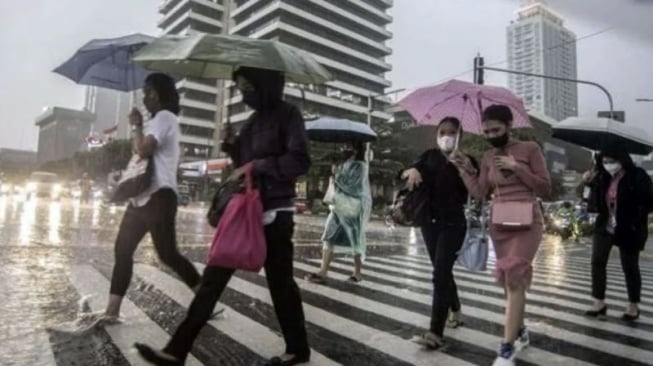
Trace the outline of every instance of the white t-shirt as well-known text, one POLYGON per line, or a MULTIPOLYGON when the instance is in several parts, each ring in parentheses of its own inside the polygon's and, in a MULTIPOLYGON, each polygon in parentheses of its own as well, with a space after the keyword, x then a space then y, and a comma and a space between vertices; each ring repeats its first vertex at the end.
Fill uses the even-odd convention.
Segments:
POLYGON ((132 199, 131 203, 137 207, 141 207, 147 204, 152 194, 163 188, 169 188, 177 192, 177 171, 179 163, 180 153, 180 148, 179 144, 180 136, 180 129, 178 117, 169 111, 165 110, 161 110, 151 119, 144 124, 143 136, 152 136, 157 142, 156 148, 152 157, 154 168, 154 173, 152 179, 152 183, 149 189, 138 196, 132 199))

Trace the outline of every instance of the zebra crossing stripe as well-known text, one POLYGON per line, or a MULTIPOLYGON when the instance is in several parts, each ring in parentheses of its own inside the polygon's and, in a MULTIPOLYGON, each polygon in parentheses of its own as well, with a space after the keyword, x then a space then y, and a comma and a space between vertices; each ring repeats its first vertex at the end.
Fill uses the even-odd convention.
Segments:
MULTIPOLYGON (((465 327, 456 329, 456 330, 447 332, 444 336, 490 350, 495 352, 503 338, 497 336, 465 327)), ((568 357, 532 347, 527 351, 520 354, 519 359, 535 364, 548 365, 593 365, 593 364, 574 358, 568 357)), ((366 278, 365 280, 356 285, 380 292, 391 294, 396 294, 402 298, 408 300, 425 305, 430 306, 432 301, 431 296, 410 291, 406 291, 396 287, 379 284, 366 278)), ((494 323, 498 323, 502 324, 503 315, 491 312, 483 309, 469 307, 465 306, 465 311, 479 318, 485 319, 494 323)), ((295 262, 295 266, 306 271, 314 271, 316 267, 307 264, 295 262)), ((333 263, 332 267, 343 269, 346 271, 351 271, 352 267, 338 263, 333 263)), ((344 280, 348 276, 331 272, 330 277, 339 280, 344 280)), ((344 301, 348 301, 354 304, 358 304, 360 300, 350 295, 349 299, 341 299, 344 301)), ((421 325, 428 325, 430 320, 426 317, 419 318, 421 325)), ((395 311, 386 313, 386 316, 395 317, 395 311)), ((370 305, 365 307, 366 310, 375 307, 370 305)), ((378 275, 374 273, 375 276, 380 278, 384 275, 378 275)), ((368 271, 364 272, 372 274, 368 271)))
MULTIPOLYGON (((581 294, 562 290, 548 286, 533 286, 528 296, 529 299, 546 303, 561 305, 571 309, 575 309, 584 312, 588 307, 591 302, 588 294, 581 294), (574 300, 566 300, 560 297, 570 298, 574 300)), ((494 280, 490 277, 482 275, 464 274, 456 272, 456 283, 460 285, 486 291, 494 294, 502 298, 505 291, 494 284, 494 280)), ((395 273, 399 276, 406 274, 426 283, 430 283, 431 276, 416 271, 399 273, 395 267, 367 262, 365 267, 374 268, 395 273)), ((641 324, 653 325, 653 319, 643 317, 638 320, 641 324)), ((650 306, 641 305, 640 309, 647 312, 653 310, 650 306)))
MULTIPOLYGON (((377 257, 370 260, 377 262, 382 262, 390 265, 399 264, 410 269, 418 269, 428 271, 429 275, 432 270, 432 264, 413 263, 391 258, 383 258, 377 257)), ((584 299, 589 301, 589 292, 591 291, 591 283, 587 281, 580 282, 581 285, 562 283, 564 281, 556 281, 553 286, 567 290, 582 293, 588 293, 584 299)), ((459 267, 455 267, 455 272, 457 277, 479 279, 485 282, 494 283, 494 279, 476 272, 467 271, 459 267)), ((533 288, 540 290, 546 291, 546 287, 551 283, 551 279, 541 280, 547 277, 534 272, 533 288)), ((628 301, 627 294, 623 291, 618 292, 611 290, 607 290, 606 294, 610 298, 626 302, 628 301)), ((645 297, 646 293, 642 291, 642 295, 645 297)), ((648 301, 643 301, 642 304, 648 303, 648 301)))
MULTIPOLYGON (((587 258, 578 256, 572 256, 574 257, 568 256, 570 257, 565 257, 565 261, 572 264, 587 266, 591 265, 591 258, 587 258)), ((611 256, 609 261, 607 264, 607 268, 620 272, 622 271, 622 269, 619 257, 611 256)), ((641 268, 642 274, 653 275, 653 269, 645 268, 641 268)))
MULTIPOLYGON (((624 358, 638 361, 646 363, 653 358, 653 352, 645 351, 638 348, 588 336, 555 327, 542 327, 537 329, 538 332, 549 336, 556 339, 564 339, 566 342, 593 349, 600 352, 604 352, 624 358)), ((503 324, 504 318, 502 314, 492 312, 479 308, 466 306, 466 313, 470 314, 477 318, 487 320, 499 324, 503 324)), ((397 283, 402 283, 396 280, 402 280, 397 276, 392 276, 383 274, 375 271, 371 271, 366 268, 365 273, 372 275, 379 278, 397 283)), ((425 288, 431 288, 432 284, 425 281, 421 282, 411 281, 410 285, 425 288)), ((350 269, 349 265, 343 265, 338 263, 338 267, 344 269, 350 269)), ((431 301, 429 296, 421 299, 428 303, 431 301)), ((333 266, 337 265, 334 262, 333 266)), ((371 281, 364 281, 366 283, 371 281)))
MULTIPOLYGON (((545 316, 552 319, 565 321, 583 326, 600 330, 606 330, 615 333, 640 339, 645 341, 649 341, 653 340, 653 332, 646 331, 631 327, 619 324, 615 324, 610 322, 598 322, 595 320, 561 311, 557 311, 546 307, 529 304, 527 304, 527 312, 530 313, 545 316)), ((459 291, 464 298, 475 301, 487 303, 498 306, 504 306, 504 299, 497 298, 459 291)), ((376 257, 368 259, 377 260, 381 260, 381 258, 376 257)), ((458 273, 456 273, 454 278, 458 279, 458 273)), ((398 264, 392 261, 392 264, 398 264)))
MULTIPOLYGON (((216 308, 225 308, 225 316, 217 320, 211 320, 209 324, 224 333, 235 341, 246 347, 265 358, 270 358, 284 348, 283 339, 266 327, 254 321, 238 312, 233 308, 218 304, 216 308)), ((150 265, 138 264, 135 267, 135 273, 144 280, 152 284, 178 303, 183 304, 190 304, 194 296, 193 292, 182 282, 150 265)), ((312 349, 311 355, 312 363, 316 365, 333 366, 340 365, 312 349)))
MULTIPOLYGON (((133 348, 134 341, 145 342, 155 347, 162 348, 170 336, 155 323, 132 302, 125 298, 122 307, 122 314, 127 322, 113 326, 109 326, 105 328, 114 343, 120 350, 124 357, 133 365, 144 365, 144 362, 133 348)), ((69 276, 71 282, 79 294, 93 296, 88 300, 93 311, 97 311, 108 302, 109 292, 109 282, 104 276, 91 266, 87 265, 72 266, 69 276)), ((201 366, 200 362, 193 356, 189 356, 185 365, 196 366, 201 366)))
MULTIPOLYGON (((577 257, 562 257, 559 263, 550 263, 545 260, 536 258, 533 264, 537 269, 549 269, 547 270, 563 269, 570 273, 582 276, 589 276, 591 269, 591 261, 581 262, 576 262, 577 257)), ((424 255, 396 255, 392 257, 400 259, 431 263, 428 257, 424 255)), ((640 270, 644 281, 653 281, 653 273, 643 266, 640 266, 640 270)), ((621 276, 623 273, 620 266, 607 265, 606 270, 608 273, 621 276)), ((495 262, 496 258, 490 256, 488 262, 495 262)))
MULTIPOLYGON (((23 322, 23 316, 35 318, 42 323, 43 317, 38 304, 33 301, 23 301, 18 294, 26 293, 21 287, 25 278, 14 278, 14 276, 29 276, 29 267, 21 265, 4 266, 0 271, 1 278, 0 283, 0 296, 3 300, 3 305, 8 306, 15 304, 21 304, 19 309, 11 309, 12 319, 3 318, 5 321, 0 332, 0 364, 7 365, 15 365, 19 364, 30 365, 57 365, 48 334, 43 328, 18 329, 14 326, 23 322)), ((2 309, 10 310, 6 306, 2 309)))
MULTIPOLYGON (((548 280, 552 277, 568 281, 571 279, 575 279, 581 281, 587 281, 591 280, 591 268, 581 269, 586 267, 576 268, 570 268, 566 266, 562 266, 559 268, 551 268, 550 265, 541 263, 536 261, 534 264, 535 273, 548 280), (564 274, 560 272, 564 270, 564 274)), ((607 270, 608 278, 608 284, 619 286, 623 286, 623 273, 620 271, 607 270)), ((401 256, 397 255, 390 258, 400 259, 399 260, 424 264, 431 265, 431 263, 428 257, 406 256, 401 256)), ((645 284, 650 281, 653 284, 653 278, 642 273, 642 290, 653 291, 653 286, 645 284)), ((488 261, 488 265, 495 265, 495 260, 490 258, 488 261)))
MULTIPOLYGON (((296 278, 296 282, 304 292, 304 303, 306 304, 306 293, 322 296, 330 300, 338 301, 351 306, 357 310, 367 311, 385 317, 391 316, 392 319, 402 323, 402 326, 406 324, 421 328, 420 332, 424 332, 423 328, 429 324, 429 318, 417 313, 396 307, 377 302, 367 298, 350 294, 339 290, 323 286, 313 284, 300 278, 296 278)), ((444 353, 439 352, 432 355, 432 361, 440 365, 464 365, 469 363, 464 360, 444 353)), ((314 306, 333 313, 327 306, 321 304, 314 306)), ((411 343, 409 346, 419 351, 419 346, 411 343)), ((356 316, 351 316, 351 320, 360 323, 359 319, 352 319, 356 316)), ((476 344, 473 340, 469 340, 469 344, 476 344)), ((387 352, 384 348, 379 350, 387 352)), ((496 347, 491 349, 494 351, 496 347)))
MULTIPOLYGON (((394 335, 378 331, 366 325, 354 322, 308 304, 304 304, 304 310, 308 321, 318 326, 359 342, 370 348, 378 350, 396 358, 416 365, 433 366, 433 353, 420 352, 418 348, 410 342, 394 335)), ((234 276, 229 283, 229 287, 250 297, 271 305, 268 289, 234 276)), ((463 361, 458 361, 449 365, 463 366, 472 365, 463 361)))

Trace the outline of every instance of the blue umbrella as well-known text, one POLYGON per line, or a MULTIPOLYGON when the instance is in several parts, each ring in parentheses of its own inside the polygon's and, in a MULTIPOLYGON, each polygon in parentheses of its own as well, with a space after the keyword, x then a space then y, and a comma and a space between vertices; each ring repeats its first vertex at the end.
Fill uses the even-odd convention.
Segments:
POLYGON ((337 143, 344 143, 353 141, 372 142, 377 140, 377 135, 367 124, 344 119, 339 119, 331 117, 323 117, 313 121, 306 122, 306 128, 309 138, 315 141, 337 143))
POLYGON ((127 92, 142 88, 145 79, 149 72, 132 61, 133 54, 141 48, 151 42, 155 38, 142 34, 135 34, 122 37, 107 39, 96 39, 90 41, 82 47, 67 61, 58 67, 54 71, 82 85, 94 86, 127 92))

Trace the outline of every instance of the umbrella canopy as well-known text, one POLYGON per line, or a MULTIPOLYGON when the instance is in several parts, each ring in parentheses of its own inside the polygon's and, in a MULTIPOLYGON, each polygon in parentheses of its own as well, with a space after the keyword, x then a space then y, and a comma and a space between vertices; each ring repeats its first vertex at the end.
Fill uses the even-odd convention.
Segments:
POLYGON ((322 83, 332 79, 328 71, 321 65, 309 53, 279 42, 228 35, 195 34, 186 36, 165 36, 157 39, 138 52, 134 60, 149 69, 165 72, 181 76, 222 79, 230 80, 234 71, 240 67, 248 67, 272 70, 284 72, 288 80, 300 83, 322 83))
POLYGON ((653 140, 649 134, 643 129, 607 118, 587 118, 571 117, 553 126, 553 137, 562 140, 593 150, 600 150, 609 145, 617 145, 624 148, 628 154, 647 155, 653 152, 653 140))
POLYGON ((439 85, 418 89, 401 100, 399 105, 409 112, 418 124, 436 125, 445 117, 455 117, 461 120, 463 130, 470 133, 482 134, 482 113, 485 108, 492 105, 499 104, 508 106, 513 114, 513 128, 526 128, 531 127, 530 120, 521 99, 505 88, 475 84, 454 79, 439 85))
POLYGON ((145 78, 149 72, 133 62, 132 57, 135 52, 153 40, 155 38, 142 34, 135 34, 122 37, 107 39, 99 39, 91 40, 82 47, 67 61, 53 71, 70 79, 79 84, 100 87, 122 91, 130 91, 142 88, 145 78))
POLYGON ((377 140, 377 135, 367 124, 348 120, 329 117, 323 117, 313 121, 306 122, 306 128, 309 138, 315 141, 337 143, 343 143, 355 141, 368 142, 372 142, 377 140))

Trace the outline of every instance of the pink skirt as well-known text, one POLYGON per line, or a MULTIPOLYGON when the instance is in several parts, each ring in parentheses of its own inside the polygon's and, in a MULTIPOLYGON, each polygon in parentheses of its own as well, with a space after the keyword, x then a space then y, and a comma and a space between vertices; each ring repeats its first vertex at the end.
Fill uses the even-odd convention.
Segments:
POLYGON ((539 248, 543 235, 543 225, 537 220, 529 230, 517 231, 511 231, 501 230, 493 225, 490 226, 489 233, 492 240, 496 255, 495 275, 498 283, 503 287, 514 288, 529 288, 532 280, 532 263, 539 248))

